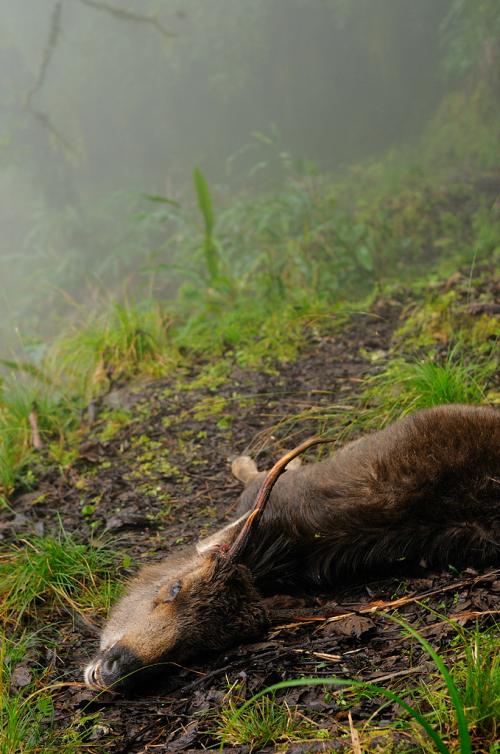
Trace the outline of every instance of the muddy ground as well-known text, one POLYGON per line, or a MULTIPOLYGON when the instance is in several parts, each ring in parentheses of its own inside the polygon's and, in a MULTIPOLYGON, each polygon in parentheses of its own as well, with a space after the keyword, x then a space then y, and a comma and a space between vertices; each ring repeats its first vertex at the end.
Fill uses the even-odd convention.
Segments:
MULTIPOLYGON (((359 396, 367 376, 386 363, 394 335, 411 303, 407 293, 376 303, 370 312, 353 314, 349 321, 311 326, 309 342, 294 362, 254 372, 234 364, 230 373, 204 379, 209 363, 188 367, 165 379, 137 386, 112 385, 108 394, 81 417, 90 426, 80 445, 78 459, 64 472, 54 468, 45 473, 37 490, 15 500, 16 517, 7 524, 19 539, 27 530, 46 534, 56 530, 59 516, 66 530, 81 540, 106 537, 133 561, 130 573, 141 563, 151 562, 229 521, 236 505, 241 485, 230 476, 229 461, 236 453, 251 452, 262 467, 320 427, 336 420, 340 438, 347 436, 354 397, 359 396), (312 409, 326 419, 295 420, 290 418, 312 409)), ((454 630, 429 611, 429 607, 465 623, 500 607, 500 572, 491 569, 481 574, 469 569, 464 572, 402 574, 339 587, 330 594, 298 599, 260 641, 174 669, 148 695, 129 698, 108 694, 97 696, 80 685, 83 668, 98 642, 69 617, 57 619, 57 648, 48 652, 53 679, 76 683, 56 693, 56 717, 61 729, 99 711, 99 722, 87 721, 90 748, 117 754, 128 752, 197 752, 216 744, 214 716, 232 683, 238 682, 240 694, 247 696, 279 680, 301 677, 338 675, 383 683, 399 677, 404 684, 434 672, 431 661, 387 617, 373 614, 372 606, 388 602, 438 646, 454 630)), ((328 731, 323 741, 288 744, 287 751, 335 751, 350 747, 348 712, 341 696, 316 688, 298 688, 287 693, 288 702, 328 731)), ((377 710, 383 699, 359 699, 350 710, 355 727, 377 710)), ((383 728, 400 713, 395 705, 387 704, 373 722, 383 728)), ((477 290, 463 305, 480 307, 495 294, 491 291, 477 290)), ((247 752, 249 746, 227 746, 226 751, 247 752)), ((402 747, 406 734, 398 733, 402 747)))

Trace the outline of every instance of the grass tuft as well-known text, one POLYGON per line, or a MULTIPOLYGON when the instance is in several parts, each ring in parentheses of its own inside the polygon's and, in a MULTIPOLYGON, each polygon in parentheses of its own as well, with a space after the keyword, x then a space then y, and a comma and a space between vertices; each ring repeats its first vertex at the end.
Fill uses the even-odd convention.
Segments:
POLYGON ((219 713, 218 725, 214 733, 216 738, 221 742, 221 746, 228 744, 250 744, 251 750, 271 744, 295 741, 302 741, 320 738, 324 738, 326 732, 296 710, 289 707, 286 702, 276 700, 274 695, 262 696, 244 708, 241 714, 236 714, 242 699, 238 693, 235 684, 230 690, 219 713))
POLYGON ((25 539, 21 545, 12 546, 0 555, 0 619, 3 623, 18 625, 23 617, 35 617, 41 606, 49 610, 64 606, 78 610, 91 606, 106 606, 114 596, 109 588, 111 572, 115 557, 111 551, 90 545, 76 543, 62 528, 58 538, 32 536, 25 539))
POLYGON ((267 716, 264 728, 267 742, 280 740, 279 736, 285 736, 283 710, 287 709, 285 701, 277 702, 274 695, 277 691, 304 686, 336 687, 344 696, 351 690, 373 699, 383 697, 401 707, 406 713, 406 719, 394 721, 394 728, 407 727, 410 720, 413 737, 418 743, 418 750, 426 754, 469 754, 482 752, 496 754, 498 723, 500 716, 500 659, 498 655, 498 633, 496 625, 494 630, 470 632, 458 628, 455 643, 455 660, 450 670, 442 657, 417 630, 401 619, 393 616, 393 620, 403 628, 406 633, 417 641, 431 658, 439 674, 432 684, 396 692, 388 688, 362 681, 335 677, 303 678, 277 683, 259 692, 240 706, 231 701, 221 712, 218 736, 221 742, 264 744, 256 738, 252 742, 251 735, 260 730, 258 724, 254 727, 254 718, 259 722, 265 712, 267 716), (276 713, 276 728, 271 728, 274 724, 276 705, 281 709, 281 715, 276 713))
POLYGON ((168 338, 169 321, 159 305, 146 302, 142 305, 123 305, 115 302, 110 311, 96 319, 91 319, 74 333, 58 341, 51 351, 49 359, 51 364, 57 364, 65 383, 70 391, 88 402, 112 383, 141 372, 159 377, 169 366, 176 363, 175 351, 168 338))
POLYGON ((409 412, 440 405, 456 403, 469 404, 480 404, 486 400, 489 379, 495 372, 494 362, 468 363, 452 349, 443 359, 431 359, 408 361, 396 359, 382 372, 371 378, 364 394, 364 401, 372 408, 367 414, 368 422, 372 413, 379 426, 390 422, 409 412))
MULTIPOLYGON (((31 412, 36 412, 37 421, 40 437, 43 444, 52 439, 61 441, 65 433, 73 426, 75 417, 74 408, 64 394, 51 385, 34 383, 29 379, 6 380, 0 392, 0 492, 7 496, 21 479, 24 471, 35 455, 33 447, 32 429, 29 419, 31 412)), ((23 481, 29 486, 30 480, 28 475, 23 481)))
POLYGON ((431 407, 444 404, 457 403, 481 403, 485 396, 485 379, 487 370, 477 365, 467 365, 462 361, 456 360, 453 354, 449 354, 443 363, 429 362, 408 364, 402 371, 400 382, 404 383, 407 400, 412 402, 415 409, 431 407))
MULTIPOLYGON (((498 739, 500 712, 500 657, 498 653, 498 626, 488 630, 460 631, 454 643, 454 662, 450 672, 458 691, 473 743, 473 750, 479 752, 491 752, 491 748, 498 739)), ((434 727, 439 730, 441 735, 453 742, 455 734, 452 723, 453 719, 449 696, 442 684, 435 682, 431 684, 421 684, 415 691, 414 695, 420 707, 426 711, 426 716, 434 727)), ((427 741, 419 735, 419 731, 414 731, 423 752, 430 754, 433 750, 427 741)), ((456 751, 452 746, 451 751, 456 751)))

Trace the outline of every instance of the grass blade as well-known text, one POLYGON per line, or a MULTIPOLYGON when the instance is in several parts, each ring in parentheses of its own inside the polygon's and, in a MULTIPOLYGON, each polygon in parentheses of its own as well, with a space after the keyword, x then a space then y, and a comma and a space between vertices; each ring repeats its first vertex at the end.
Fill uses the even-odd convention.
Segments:
MULTIPOLYGON (((379 686, 361 681, 333 677, 321 678, 310 677, 279 682, 268 687, 259 692, 241 706, 234 714, 232 721, 236 720, 241 714, 260 698, 265 695, 283 689, 305 686, 333 686, 362 688, 382 695, 401 706, 410 716, 414 718, 432 740, 440 754, 450 754, 449 750, 439 735, 420 713, 394 692, 379 686)), ((461 751, 461 754, 471 754, 470 749, 461 751)), ((221 751, 224 744, 222 740, 221 751)))
POLYGON ((204 244, 205 260, 210 279, 213 284, 219 278, 219 257, 218 250, 213 238, 214 218, 211 196, 207 181, 199 168, 195 168, 193 176, 197 197, 198 205, 203 217, 205 226, 205 240, 204 244))
POLYGON ((463 704, 462 700, 450 674, 440 655, 436 651, 423 636, 405 621, 392 615, 391 619, 406 630, 410 635, 416 639, 431 657, 442 676, 446 684, 451 701, 455 710, 460 744, 460 754, 472 754, 472 746, 463 704))

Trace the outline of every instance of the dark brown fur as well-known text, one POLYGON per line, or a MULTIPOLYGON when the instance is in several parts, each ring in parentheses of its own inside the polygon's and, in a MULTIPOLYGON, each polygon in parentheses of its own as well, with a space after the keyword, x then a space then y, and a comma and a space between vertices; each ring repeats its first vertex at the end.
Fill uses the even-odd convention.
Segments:
MULTIPOLYGON (((435 565, 487 562, 498 554, 500 538, 500 414, 495 409, 450 405, 413 414, 383 430, 351 443, 324 461, 286 473, 277 481, 259 527, 259 534, 251 540, 243 559, 260 582, 262 578, 293 588, 297 584, 324 586, 339 578, 404 560, 435 565)), ((259 474, 246 488, 240 501, 240 512, 251 507, 264 476, 259 474)))
MULTIPOLYGON (((112 612, 101 639, 101 651, 85 672, 86 683, 94 688, 122 682, 125 675, 158 664, 181 663, 205 650, 219 650, 261 633, 268 621, 262 595, 327 587, 340 580, 395 564, 457 565, 490 563, 498 559, 500 534, 500 413, 488 407, 446 406, 417 413, 350 444, 322 462, 286 472, 276 483, 259 525, 236 563, 224 556, 242 526, 222 530, 206 548, 189 548, 179 557, 166 559, 163 563, 142 571, 112 612), (178 595, 170 599, 174 584, 181 584, 178 595)), ((251 508, 265 475, 256 473, 241 496, 240 513, 251 508)))

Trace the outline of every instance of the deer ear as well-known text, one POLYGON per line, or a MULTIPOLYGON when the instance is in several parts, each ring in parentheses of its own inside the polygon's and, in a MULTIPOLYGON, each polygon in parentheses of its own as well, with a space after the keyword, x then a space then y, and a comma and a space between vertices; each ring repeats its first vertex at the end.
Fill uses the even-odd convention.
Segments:
POLYGON ((235 521, 206 538, 199 540, 196 544, 196 549, 199 555, 203 555, 208 553, 208 551, 218 548, 225 544, 229 544, 231 540, 231 531, 242 524, 247 518, 250 512, 249 511, 235 521))
POLYGON ((231 470, 234 476, 246 485, 259 473, 254 460, 248 456, 244 455, 234 459, 231 465, 231 470))

